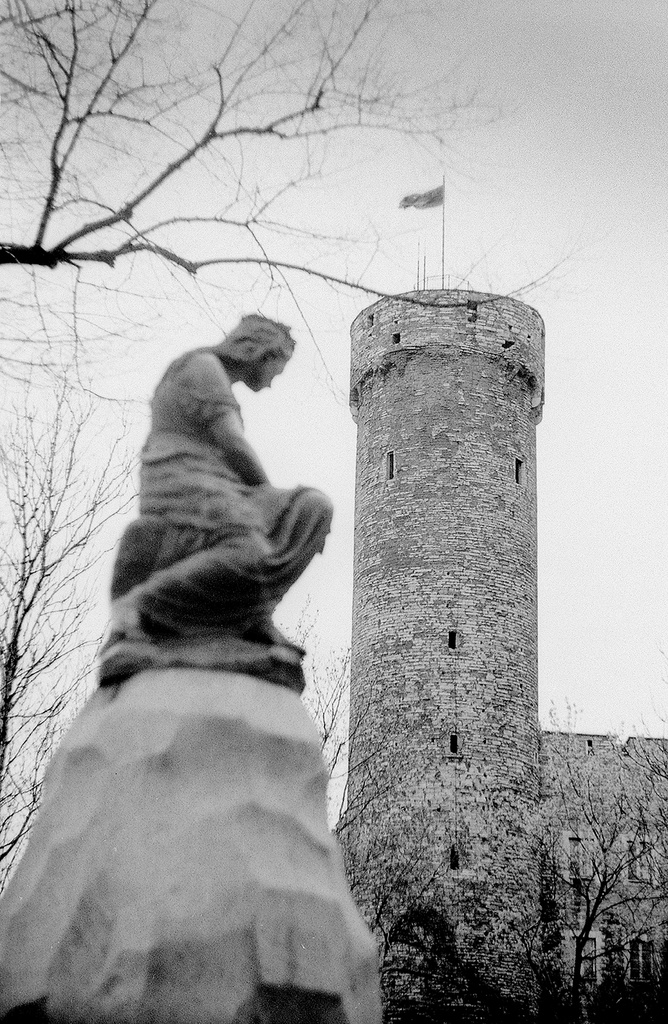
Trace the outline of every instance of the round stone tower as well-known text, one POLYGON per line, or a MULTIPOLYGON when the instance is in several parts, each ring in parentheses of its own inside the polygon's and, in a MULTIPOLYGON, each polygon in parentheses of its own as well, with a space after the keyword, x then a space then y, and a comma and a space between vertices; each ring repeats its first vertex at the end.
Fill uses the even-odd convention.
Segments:
MULTIPOLYGON (((476 292, 429 290, 381 300, 361 312, 352 324, 351 408, 358 425, 352 659, 348 854, 366 857, 364 870, 357 864, 359 902, 373 918, 375 894, 397 874, 414 879, 403 895, 407 917, 438 911, 464 970, 472 971, 504 999, 517 997, 530 988, 517 941, 523 917, 538 910, 538 874, 523 837, 538 795, 536 438, 544 397, 544 325, 537 311, 514 299, 476 292)), ((411 946, 398 917, 399 950, 411 946)))

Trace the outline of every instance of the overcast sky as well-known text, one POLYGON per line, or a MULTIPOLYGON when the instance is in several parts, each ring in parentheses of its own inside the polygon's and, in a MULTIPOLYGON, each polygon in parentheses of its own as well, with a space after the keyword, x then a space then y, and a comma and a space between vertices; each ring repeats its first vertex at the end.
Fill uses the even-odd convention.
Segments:
MULTIPOLYGON (((399 210, 402 195, 435 187, 446 174, 447 270, 483 290, 510 293, 557 266, 544 284, 523 297, 542 314, 546 325, 546 407, 539 437, 539 665, 541 719, 546 723, 552 701, 563 716, 566 699, 580 709, 577 724, 584 731, 663 729, 656 712, 668 712, 668 662, 660 652, 668 650, 668 556, 665 525, 668 490, 668 299, 666 287, 668 139, 666 128, 668 7, 652 0, 471 0, 437 5, 438 17, 425 7, 394 36, 387 59, 434 77, 448 71, 460 98, 477 89, 477 105, 440 160, 401 139, 364 149, 350 144, 347 170, 319 185, 301 201, 318 202, 336 228, 372 226, 379 238, 378 252, 365 277, 370 284, 391 292, 413 288, 418 241, 428 255, 428 274, 440 275, 440 210, 399 210)), ((261 311, 293 322, 299 345, 293 363, 269 394, 254 396, 238 387, 247 429, 276 485, 310 483, 330 493, 336 505, 334 528, 324 557, 317 559, 281 607, 280 619, 291 628, 308 598, 325 647, 348 644, 350 631, 355 430, 347 409, 350 320, 372 299, 303 284, 298 297, 303 321, 290 297, 272 295, 261 311)), ((131 439, 139 446, 147 424, 142 408, 166 363, 186 346, 212 342, 252 305, 239 294, 222 303, 219 324, 209 308, 190 311, 156 325, 154 340, 126 353, 115 368, 115 388, 136 399, 131 439)))

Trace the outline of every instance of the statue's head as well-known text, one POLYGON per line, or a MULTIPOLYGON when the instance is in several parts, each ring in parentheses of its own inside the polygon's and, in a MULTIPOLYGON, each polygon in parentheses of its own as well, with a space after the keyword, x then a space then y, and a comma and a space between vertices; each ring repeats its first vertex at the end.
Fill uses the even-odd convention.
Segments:
POLYGON ((216 347, 217 352, 236 363, 251 363, 260 360, 267 352, 281 354, 288 360, 293 352, 295 345, 288 326, 257 314, 250 314, 242 318, 237 326, 225 336, 216 347))
POLYGON ((258 391, 265 387, 269 387, 274 377, 282 371, 293 352, 295 344, 288 326, 257 314, 251 314, 243 317, 237 327, 227 334, 215 348, 216 353, 229 368, 235 371, 235 377, 245 383, 253 390, 258 391))

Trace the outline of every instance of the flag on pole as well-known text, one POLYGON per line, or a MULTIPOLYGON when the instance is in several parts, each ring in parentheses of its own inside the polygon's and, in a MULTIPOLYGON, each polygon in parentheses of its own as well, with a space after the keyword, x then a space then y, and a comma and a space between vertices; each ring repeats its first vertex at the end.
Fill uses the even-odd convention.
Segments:
POLYGON ((413 207, 422 209, 440 206, 444 204, 444 185, 442 184, 437 187, 422 194, 410 194, 404 197, 399 204, 400 208, 406 208, 413 207))

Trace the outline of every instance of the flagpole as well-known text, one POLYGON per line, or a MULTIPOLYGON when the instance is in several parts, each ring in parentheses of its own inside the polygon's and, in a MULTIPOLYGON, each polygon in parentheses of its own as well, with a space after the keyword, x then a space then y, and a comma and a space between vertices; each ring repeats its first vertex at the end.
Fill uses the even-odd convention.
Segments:
POLYGON ((443 174, 442 184, 443 190, 442 215, 442 253, 441 251, 442 259, 442 289, 444 289, 445 275, 444 271, 445 251, 445 175, 443 174))

